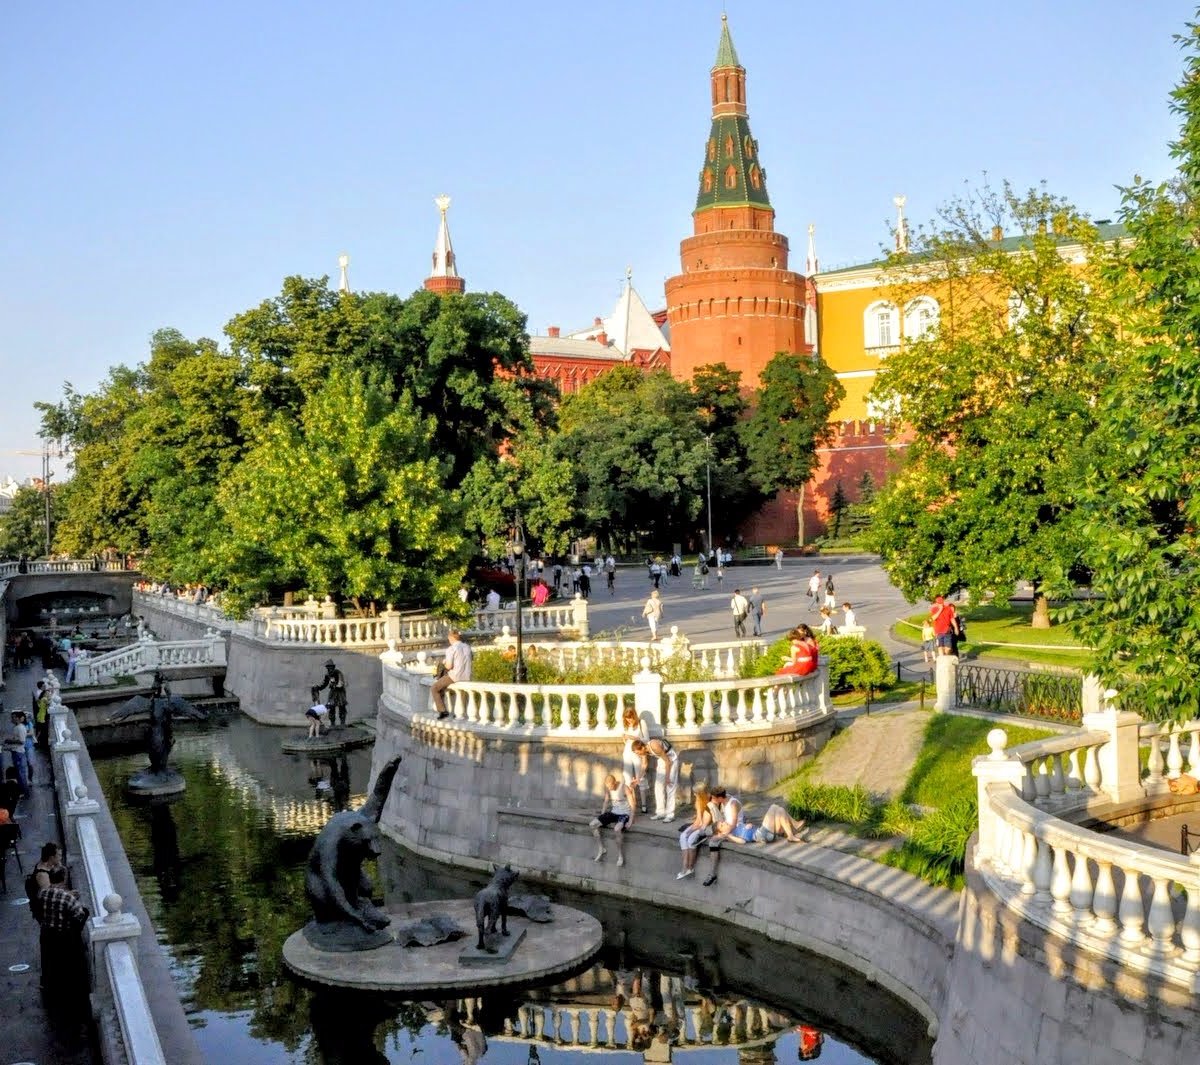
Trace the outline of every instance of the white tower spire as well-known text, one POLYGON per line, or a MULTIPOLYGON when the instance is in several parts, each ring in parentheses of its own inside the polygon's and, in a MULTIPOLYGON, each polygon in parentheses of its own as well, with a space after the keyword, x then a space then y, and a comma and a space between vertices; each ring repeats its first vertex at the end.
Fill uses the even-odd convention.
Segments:
POLYGON ((350 293, 350 288, 348 278, 348 269, 350 261, 348 254, 343 253, 338 256, 338 263, 340 271, 340 278, 338 288, 339 292, 350 293))
POLYGON ((458 278, 458 274, 456 268, 454 254, 448 229, 447 214, 451 201, 449 196, 442 194, 435 198, 435 203, 440 212, 440 219, 433 257, 433 267, 430 277, 458 278))
POLYGON ((819 269, 819 263, 816 252, 815 245, 815 224, 809 223, 807 231, 808 241, 808 245, 806 267, 806 273, 810 276, 817 273, 819 269))
POLYGON ((898 195, 893 198, 893 202, 897 209, 897 220, 895 238, 896 251, 900 253, 908 253, 908 229, 904 214, 906 195, 898 195))

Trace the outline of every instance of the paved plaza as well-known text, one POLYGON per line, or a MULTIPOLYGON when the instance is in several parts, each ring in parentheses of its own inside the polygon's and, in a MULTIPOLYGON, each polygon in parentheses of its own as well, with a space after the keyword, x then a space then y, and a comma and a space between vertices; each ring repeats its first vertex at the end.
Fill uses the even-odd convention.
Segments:
MULTIPOLYGON (((825 577, 832 573, 839 607, 834 622, 841 620, 840 603, 850 601, 868 638, 880 641, 892 656, 909 667, 921 665, 920 650, 891 638, 890 629, 896 619, 926 608, 927 604, 910 605, 888 579, 881 566, 871 556, 848 556, 840 558, 786 559, 782 571, 771 564, 733 565, 726 569, 723 582, 718 586, 715 570, 709 572, 707 590, 694 590, 690 565, 685 565, 681 578, 663 577, 660 592, 665 608, 659 634, 666 634, 674 624, 694 643, 731 639, 734 635, 730 601, 736 587, 748 595, 754 585, 765 595, 767 610, 763 630, 765 639, 771 642, 802 621, 816 629, 821 619, 817 609, 810 607, 806 593, 807 583, 815 569, 822 573, 822 595, 825 577)), ((619 631, 629 639, 645 640, 649 631, 640 613, 652 586, 643 566, 620 566, 617 571, 615 596, 608 593, 602 575, 594 579, 589 613, 592 636, 619 631)))

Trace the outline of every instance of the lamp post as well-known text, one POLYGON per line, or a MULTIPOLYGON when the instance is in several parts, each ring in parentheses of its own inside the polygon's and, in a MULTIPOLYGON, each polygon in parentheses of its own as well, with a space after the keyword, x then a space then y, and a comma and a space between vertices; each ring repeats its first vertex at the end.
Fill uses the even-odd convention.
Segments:
POLYGON ((705 434, 706 446, 706 497, 708 551, 711 555, 713 548, 712 519, 711 486, 711 474, 710 463, 712 434, 705 434))
POLYGON ((523 654, 523 633, 522 610, 525 570, 525 543, 519 510, 516 508, 514 516, 514 535, 511 546, 514 559, 514 581, 517 598, 516 605, 516 658, 514 668, 514 683, 525 683, 527 678, 526 665, 523 654))

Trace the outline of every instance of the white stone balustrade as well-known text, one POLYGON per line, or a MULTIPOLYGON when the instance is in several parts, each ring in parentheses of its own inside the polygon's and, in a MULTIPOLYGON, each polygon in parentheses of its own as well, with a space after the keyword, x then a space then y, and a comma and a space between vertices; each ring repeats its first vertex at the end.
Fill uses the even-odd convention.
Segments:
POLYGON ((200 666, 226 666, 226 647, 224 637, 212 630, 206 637, 198 640, 166 641, 143 639, 113 651, 79 660, 76 669, 76 683, 82 686, 97 684, 101 678, 150 672, 154 670, 200 666))
POLYGON ((1185 857, 1082 827, 1058 815, 1086 803, 1087 795, 1129 794, 1128 783, 1105 778, 1105 750, 1122 742, 1126 714, 1111 712, 1108 731, 1095 730, 1028 744, 1005 751, 1006 733, 998 728, 988 735, 991 754, 975 759, 974 772, 978 782, 980 825, 975 864, 993 892, 1020 916, 1081 948, 1197 992, 1200 988, 1200 853, 1185 857))
MULTIPOLYGON (((573 599, 540 607, 523 607, 521 612, 523 636, 535 640, 538 636, 567 634, 577 639, 585 639, 589 635, 588 602, 577 594, 573 599)), ((507 627, 510 633, 515 633, 516 621, 516 609, 503 609, 494 611, 477 611, 468 632, 472 634, 501 636, 507 627)))
POLYGON ((323 646, 350 648, 368 646, 377 647, 387 645, 389 619, 383 617, 343 619, 293 618, 266 618, 264 637, 270 642, 312 644, 323 646))
POLYGON ((122 563, 90 559, 68 559, 64 560, 34 560, 23 562, 12 562, 0 563, 0 579, 30 574, 52 574, 86 572, 127 572, 122 563))
POLYGON ((1139 729, 1139 739, 1149 745, 1148 777, 1145 782, 1147 793, 1154 794, 1169 791, 1169 782, 1184 773, 1200 779, 1200 720, 1186 723, 1170 725, 1141 722, 1139 729))
MULTIPOLYGON (((744 680, 717 680, 665 685, 659 675, 648 670, 649 661, 643 658, 643 669, 627 684, 519 684, 472 681, 458 682, 446 690, 445 698, 450 717, 446 724, 477 730, 559 737, 618 740, 622 737, 621 714, 627 705, 675 737, 731 730, 768 730, 784 722, 792 725, 814 723, 833 714, 825 669, 808 677, 774 676, 744 680)), ((382 654, 384 709, 408 717, 429 712, 433 667, 429 658, 413 662, 398 651, 382 654)))

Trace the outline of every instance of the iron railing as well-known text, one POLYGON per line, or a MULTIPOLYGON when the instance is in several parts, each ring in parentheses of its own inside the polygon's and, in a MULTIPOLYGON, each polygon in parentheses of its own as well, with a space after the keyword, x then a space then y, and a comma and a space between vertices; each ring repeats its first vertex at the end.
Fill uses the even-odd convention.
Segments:
POLYGON ((993 712, 1015 714, 1066 722, 1080 722, 1082 713, 1082 678, 1075 674, 1026 671, 963 663, 957 668, 956 705, 993 712))

